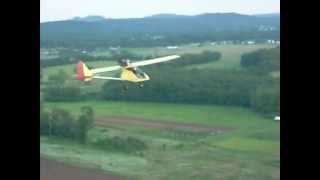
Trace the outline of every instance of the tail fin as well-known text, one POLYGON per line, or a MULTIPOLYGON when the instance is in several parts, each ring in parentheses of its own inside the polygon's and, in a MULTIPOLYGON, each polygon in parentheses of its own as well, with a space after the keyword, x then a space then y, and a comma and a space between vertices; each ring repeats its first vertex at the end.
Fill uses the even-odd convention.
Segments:
POLYGON ((88 81, 92 80, 92 78, 93 74, 85 64, 84 62, 80 60, 77 65, 77 79, 81 81, 88 81))

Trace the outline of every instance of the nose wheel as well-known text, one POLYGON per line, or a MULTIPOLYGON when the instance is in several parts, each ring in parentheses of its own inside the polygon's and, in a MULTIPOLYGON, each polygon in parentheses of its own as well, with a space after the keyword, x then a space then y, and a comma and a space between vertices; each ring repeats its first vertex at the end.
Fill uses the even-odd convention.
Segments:
POLYGON ((122 89, 123 92, 126 92, 128 89, 128 85, 124 85, 122 89))

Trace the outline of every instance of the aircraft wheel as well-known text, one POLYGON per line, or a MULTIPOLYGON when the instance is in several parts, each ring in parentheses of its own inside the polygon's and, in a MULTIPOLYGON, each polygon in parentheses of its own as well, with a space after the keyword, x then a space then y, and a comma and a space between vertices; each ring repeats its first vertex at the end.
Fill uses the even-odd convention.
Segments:
POLYGON ((126 92, 128 90, 128 86, 126 85, 122 88, 122 92, 126 92))

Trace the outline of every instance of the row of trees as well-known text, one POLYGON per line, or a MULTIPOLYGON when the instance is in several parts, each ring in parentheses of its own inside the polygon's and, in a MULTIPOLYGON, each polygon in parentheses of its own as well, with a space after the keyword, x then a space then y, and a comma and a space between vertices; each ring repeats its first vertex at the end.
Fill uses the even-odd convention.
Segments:
POLYGON ((63 109, 55 108, 50 111, 47 111, 41 108, 40 117, 40 135, 56 136, 54 137, 68 138, 73 140, 77 140, 82 143, 86 142, 88 130, 93 126, 94 118, 94 114, 92 108, 88 106, 81 107, 81 112, 78 118, 77 118, 72 115, 67 111, 63 109))
POLYGON ((262 73, 280 70, 280 47, 276 47, 278 48, 264 49, 244 54, 241 58, 241 66, 246 69, 257 72, 262 72, 262 73))
POLYGON ((105 137, 101 139, 90 141, 88 139, 88 134, 89 130, 93 127, 94 123, 94 112, 90 106, 85 106, 81 108, 80 116, 76 117, 69 112, 63 109, 58 108, 54 108, 49 111, 45 110, 41 105, 40 118, 40 134, 45 136, 62 138, 67 139, 81 143, 91 145, 104 150, 111 151, 121 152, 126 153, 138 153, 141 155, 143 150, 147 149, 147 146, 145 142, 138 139, 132 137, 122 138, 116 136, 114 137, 105 137))

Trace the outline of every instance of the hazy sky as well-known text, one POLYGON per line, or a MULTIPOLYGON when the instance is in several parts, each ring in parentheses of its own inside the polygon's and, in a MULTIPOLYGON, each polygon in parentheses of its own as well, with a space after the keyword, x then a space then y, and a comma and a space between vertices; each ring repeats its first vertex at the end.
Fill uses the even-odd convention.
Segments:
POLYGON ((117 18, 140 17, 161 13, 170 13, 190 15, 205 13, 226 12, 235 12, 245 14, 267 13, 280 12, 280 0, 40 0, 41 6, 40 10, 41 14, 40 22, 69 19, 76 16, 99 15, 109 18, 117 18))

